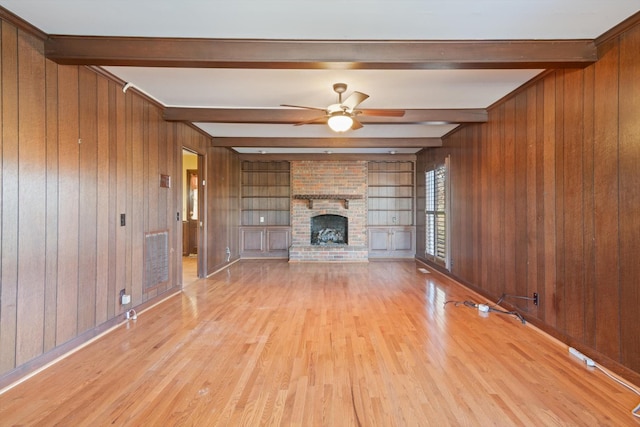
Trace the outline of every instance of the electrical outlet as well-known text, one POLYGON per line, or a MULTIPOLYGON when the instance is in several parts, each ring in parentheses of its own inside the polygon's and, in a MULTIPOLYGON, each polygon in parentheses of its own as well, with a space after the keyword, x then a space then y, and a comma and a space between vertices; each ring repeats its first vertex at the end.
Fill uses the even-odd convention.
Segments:
POLYGON ((533 301, 534 305, 538 306, 539 304, 539 297, 538 293, 534 292, 533 295, 533 301))
POLYGON ((121 305, 125 305, 130 304, 131 300, 131 295, 127 295, 125 289, 121 289, 119 294, 120 298, 120 301, 121 305))

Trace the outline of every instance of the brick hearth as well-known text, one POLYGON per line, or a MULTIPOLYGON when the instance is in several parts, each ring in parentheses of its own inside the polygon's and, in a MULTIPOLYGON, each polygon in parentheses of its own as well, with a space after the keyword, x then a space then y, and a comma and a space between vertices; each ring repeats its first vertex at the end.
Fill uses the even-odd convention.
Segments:
POLYGON ((367 262, 368 258, 366 225, 367 215, 367 161, 291 161, 291 192, 293 196, 291 203, 291 220, 292 244, 289 251, 289 262, 367 262), (323 214, 343 215, 348 218, 349 239, 347 245, 323 246, 311 245, 310 217, 323 214), (308 200, 296 198, 296 195, 319 195, 324 197, 312 200, 310 209, 308 200), (346 204, 344 196, 354 196, 346 204), (336 200, 330 197, 324 198, 336 194, 336 200))

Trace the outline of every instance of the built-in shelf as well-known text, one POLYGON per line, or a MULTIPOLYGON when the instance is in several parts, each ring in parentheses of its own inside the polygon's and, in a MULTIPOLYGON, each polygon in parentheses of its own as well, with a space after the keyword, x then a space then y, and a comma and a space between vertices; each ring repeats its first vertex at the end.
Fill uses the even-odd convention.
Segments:
POLYGON ((288 226, 290 222, 290 169, 289 162, 283 161, 263 161, 255 162, 245 160, 242 164, 241 177, 241 226, 288 226))
POLYGON ((393 227, 414 225, 414 188, 415 184, 414 171, 414 163, 409 161, 389 162, 379 162, 373 161, 368 163, 368 226, 388 226, 393 227))
POLYGON ((293 199, 303 200, 307 200, 309 209, 313 209, 313 200, 339 200, 343 202, 345 210, 349 208, 349 200, 362 199, 365 197, 363 195, 351 194, 348 195, 344 194, 314 194, 308 195, 293 195, 293 199))

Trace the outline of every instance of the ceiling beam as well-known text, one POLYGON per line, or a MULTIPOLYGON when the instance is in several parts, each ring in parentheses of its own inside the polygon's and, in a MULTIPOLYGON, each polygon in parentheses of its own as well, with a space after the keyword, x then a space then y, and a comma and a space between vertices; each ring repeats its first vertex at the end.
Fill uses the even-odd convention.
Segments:
POLYGON ((214 137, 212 140, 212 145, 222 147, 294 147, 317 148, 342 148, 346 147, 353 148, 414 148, 437 147, 443 146, 441 138, 431 138, 427 137, 423 138, 325 138, 261 137, 256 138, 252 137, 214 137))
MULTIPOLYGON (((322 111, 301 109, 283 108, 276 109, 210 108, 192 108, 168 107, 163 109, 163 119, 169 121, 180 121, 218 123, 244 123, 267 124, 293 124, 312 120, 323 115, 322 111)), ((396 123, 409 124, 416 124, 428 122, 461 123, 483 123, 488 121, 488 111, 484 109, 407 109, 403 117, 392 117, 370 116, 365 113, 376 110, 370 109, 362 109, 363 114, 358 115, 358 120, 363 123, 379 123, 392 124, 396 123)))
POLYGON ((259 154, 252 154, 238 153, 239 160, 262 161, 272 160, 307 161, 416 161, 416 154, 393 154, 347 153, 335 153, 331 154, 321 153, 311 153, 307 154, 295 153, 259 154))
POLYGON ((51 35, 45 42, 46 57, 60 64, 82 65, 136 66, 223 68, 308 69, 503 69, 583 67, 597 61, 597 49, 593 40, 505 40, 491 41, 481 40, 459 41, 406 41, 266 40, 154 38, 51 35))

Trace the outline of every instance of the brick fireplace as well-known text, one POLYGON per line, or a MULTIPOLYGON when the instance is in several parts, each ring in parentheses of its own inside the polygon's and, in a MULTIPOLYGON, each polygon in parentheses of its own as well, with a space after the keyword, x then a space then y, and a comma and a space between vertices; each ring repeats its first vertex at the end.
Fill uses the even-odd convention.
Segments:
POLYGON ((291 161, 291 238, 292 244, 289 251, 289 262, 367 262, 368 258, 366 225, 367 219, 367 161, 291 161), (345 217, 348 224, 348 243, 312 244, 311 218, 321 215, 332 215, 345 217))

